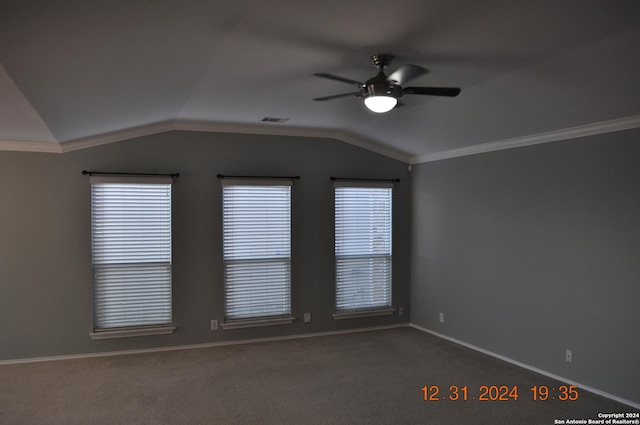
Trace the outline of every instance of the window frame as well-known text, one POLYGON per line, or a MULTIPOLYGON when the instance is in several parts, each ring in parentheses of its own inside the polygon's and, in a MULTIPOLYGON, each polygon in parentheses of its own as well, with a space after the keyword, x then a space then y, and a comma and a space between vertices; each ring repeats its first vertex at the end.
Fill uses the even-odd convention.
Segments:
POLYGON ((93 281, 93 331, 89 334, 93 340, 173 333, 173 304, 172 206, 173 179, 169 177, 109 176, 92 176, 90 180, 91 186, 91 238, 93 281), (124 301, 121 307, 122 314, 109 314, 104 311, 116 305, 115 296, 126 296, 126 290, 118 293, 114 271, 133 289, 143 290, 145 294, 128 306, 124 301), (153 303, 155 319, 138 311, 139 320, 126 319, 127 311, 141 308, 145 301, 153 303), (113 230, 114 214, 124 213, 128 215, 123 222, 135 225, 134 230, 113 230), (135 224, 135 214, 153 215, 153 224, 135 224), (138 190, 137 205, 131 202, 125 207, 123 201, 127 195, 131 196, 137 186, 138 190), (152 192, 144 191, 147 185, 157 185, 152 192), (145 286, 140 279, 149 279, 153 286, 145 286), (135 250, 124 249, 131 242, 136 246, 135 250), (118 188, 122 189, 120 195, 116 193, 118 188), (113 243, 121 244, 116 249, 113 243), (152 205, 154 200, 161 201, 152 205))
MULTIPOLYGON (((393 314, 392 300, 393 284, 392 272, 393 244, 393 182, 334 181, 334 244, 335 266, 335 307, 334 320, 343 319, 393 314), (350 284, 344 282, 350 278, 345 277, 344 266, 350 262, 368 261, 370 269, 375 268, 382 269, 384 274, 383 287, 369 288, 369 292, 364 294, 370 298, 381 298, 380 302, 363 303, 359 305, 351 306, 344 298, 345 289, 349 289, 350 284), (358 200, 345 194, 338 194, 345 189, 353 189, 360 191, 382 189, 388 192, 388 200, 378 220, 385 223, 375 228, 371 221, 371 215, 377 215, 376 211, 370 208, 365 211, 356 211, 365 205, 358 200), (366 230, 367 235, 363 237, 347 230, 348 223, 352 224, 357 221, 364 221, 368 226, 366 230), (373 231, 383 234, 383 248, 375 248, 370 236, 373 231), (354 248, 364 242, 369 242, 369 248, 365 249, 361 246, 354 248), (355 218, 348 219, 345 214, 356 214, 355 218), (343 253, 351 250, 348 255, 343 253), (360 242, 355 242, 354 237, 360 242)), ((373 270, 364 277, 361 284, 353 284, 355 290, 355 285, 364 286, 372 286, 373 270)))
POLYGON ((291 253, 292 191, 293 183, 291 179, 231 178, 222 178, 221 182, 222 190, 222 207, 224 318, 221 325, 223 329, 233 329, 249 327, 289 324, 296 320, 292 315, 291 288, 291 253), (251 210, 244 209, 244 213, 250 222, 241 221, 242 225, 264 232, 265 238, 253 238, 248 242, 237 237, 238 222, 234 225, 231 221, 232 215, 238 212, 245 202, 256 202, 257 197, 250 197, 241 191, 258 192, 262 189, 266 197, 268 192, 263 190, 268 187, 275 188, 285 188, 287 205, 284 210, 279 209, 276 204, 284 199, 285 193, 274 191, 271 206, 272 218, 282 225, 284 218, 287 230, 285 239, 274 237, 275 232, 270 233, 264 228, 260 227, 265 216, 260 216, 257 210, 262 207, 264 212, 265 204, 247 205, 251 210), (263 291, 275 291, 277 295, 271 297, 272 304, 264 303, 265 312, 270 308, 274 308, 274 314, 255 314, 253 309, 258 305, 252 303, 258 298, 247 294, 240 285, 240 280, 245 280, 247 285, 256 285, 256 276, 267 277, 268 283, 259 289, 263 291), (269 243, 280 245, 281 251, 287 254, 281 257, 275 256, 273 252, 269 255, 257 257, 258 246, 265 246, 264 253, 271 250, 265 247, 269 243), (263 274, 251 273, 243 274, 243 267, 252 267, 263 268, 263 274), (280 287, 276 275, 285 276, 280 287), (228 276, 240 276, 234 284, 228 276), (283 304, 278 304, 273 299, 283 297, 283 304), (235 199, 232 198, 234 188, 239 190, 235 199), (230 303, 231 297, 235 298, 234 303, 230 303), (237 313, 243 310, 250 314, 237 313), (248 256, 252 258, 241 258, 248 256))

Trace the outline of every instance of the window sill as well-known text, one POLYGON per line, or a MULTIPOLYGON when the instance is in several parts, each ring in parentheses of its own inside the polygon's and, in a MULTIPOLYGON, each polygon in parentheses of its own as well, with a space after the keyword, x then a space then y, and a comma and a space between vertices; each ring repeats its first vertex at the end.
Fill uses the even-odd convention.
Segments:
POLYGON ((292 324, 296 317, 289 317, 268 318, 248 319, 242 319, 234 320, 222 323, 221 326, 224 330, 238 329, 243 328, 256 327, 278 325, 292 324))
POLYGON ((356 318, 375 316, 390 315, 394 313, 396 309, 390 308, 378 308, 380 309, 363 310, 343 311, 345 312, 334 313, 333 316, 334 320, 338 320, 356 318))
POLYGON ((172 326, 156 326, 152 327, 128 328, 109 330, 103 330, 90 333, 90 335, 93 340, 97 340, 119 338, 133 337, 168 334, 172 334, 176 328, 172 326))

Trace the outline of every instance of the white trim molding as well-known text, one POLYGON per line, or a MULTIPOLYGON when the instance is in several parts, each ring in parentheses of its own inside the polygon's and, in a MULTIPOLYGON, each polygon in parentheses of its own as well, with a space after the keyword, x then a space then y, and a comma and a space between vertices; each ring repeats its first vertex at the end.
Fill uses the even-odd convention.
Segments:
POLYGON ((139 354, 170 351, 237 345, 288 340, 292 340, 304 338, 309 338, 356 333, 410 327, 409 322, 397 324, 371 327, 303 334, 286 335, 282 336, 248 339, 216 342, 199 344, 172 346, 152 348, 102 352, 44 357, 15 359, 11 360, 0 360, 0 366, 5 365, 31 363, 50 361, 69 360, 135 354, 139 354))
POLYGON ((285 136, 334 139, 407 163, 410 161, 410 156, 388 147, 383 146, 376 142, 359 135, 353 134, 347 131, 340 130, 329 128, 314 128, 296 127, 276 125, 229 123, 206 122, 196 121, 178 120, 174 122, 175 130, 209 132, 243 134, 255 134, 279 136, 285 136))
POLYGON ((364 137, 347 131, 338 131, 332 138, 382 155, 408 164, 411 160, 411 155, 403 153, 399 151, 383 145, 370 139, 364 137))
POLYGON ((62 153, 62 148, 60 144, 56 142, 47 142, 25 141, 0 140, 0 151, 32 152, 47 153, 62 153))
POLYGON ((93 340, 112 339, 117 338, 134 337, 155 335, 172 334, 176 328, 172 326, 155 326, 151 327, 144 327, 125 329, 119 329, 91 332, 90 335, 93 340))
POLYGON ((411 323, 409 326, 420 331, 424 332, 471 349, 523 368, 571 385, 575 385, 579 387, 579 389, 584 390, 635 408, 640 410, 640 404, 605 392, 576 382, 563 377, 509 358, 455 338, 433 331, 411 323))
POLYGON ((87 137, 67 142, 61 143, 61 149, 62 153, 70 152, 74 151, 130 139, 171 131, 175 129, 173 121, 165 121, 121 130, 87 137))
POLYGON ((359 310, 340 312, 335 313, 332 315, 335 320, 340 320, 347 319, 368 317, 375 316, 390 315, 394 313, 396 309, 390 308, 382 308, 378 309, 359 310))
POLYGON ((238 329, 243 328, 256 327, 269 326, 290 324, 295 321, 295 317, 289 316, 290 317, 267 318, 234 320, 221 323, 221 327, 225 330, 238 329))
POLYGON ((244 134, 251 134, 313 138, 322 138, 335 139, 406 163, 410 162, 410 156, 366 138, 346 131, 330 128, 314 128, 296 127, 266 124, 227 123, 184 120, 170 120, 81 138, 60 143, 54 142, 0 141, 0 150, 49 153, 65 153, 131 139, 175 130, 186 131, 244 134))
POLYGON ((65 153, 144 136, 176 130, 207 132, 324 138, 334 139, 410 164, 423 163, 464 156, 588 136, 636 128, 640 128, 640 115, 536 134, 479 144, 461 148, 424 155, 411 155, 384 145, 374 140, 347 130, 328 128, 314 128, 296 127, 268 124, 227 123, 183 120, 170 120, 82 138, 60 143, 54 142, 47 142, 0 140, 0 151, 15 151, 49 153, 65 153))
POLYGON ((595 123, 553 131, 480 144, 431 154, 413 157, 410 162, 412 164, 430 162, 446 159, 489 152, 527 146, 588 136, 619 131, 636 128, 640 127, 640 115, 595 123))

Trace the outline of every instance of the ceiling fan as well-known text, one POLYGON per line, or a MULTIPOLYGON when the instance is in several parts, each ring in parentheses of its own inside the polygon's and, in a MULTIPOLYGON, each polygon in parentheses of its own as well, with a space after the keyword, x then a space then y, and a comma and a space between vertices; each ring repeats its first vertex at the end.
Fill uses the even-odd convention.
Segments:
POLYGON ((460 88, 448 87, 400 87, 405 83, 428 72, 425 68, 416 65, 408 64, 403 65, 387 77, 384 71, 393 59, 393 55, 383 54, 370 56, 372 64, 378 69, 378 74, 363 83, 347 78, 327 73, 315 73, 314 76, 356 85, 359 91, 315 98, 314 101, 323 101, 352 96, 363 98, 365 104, 371 111, 379 113, 388 112, 398 104, 398 98, 406 94, 411 94, 456 97, 460 92, 460 88))

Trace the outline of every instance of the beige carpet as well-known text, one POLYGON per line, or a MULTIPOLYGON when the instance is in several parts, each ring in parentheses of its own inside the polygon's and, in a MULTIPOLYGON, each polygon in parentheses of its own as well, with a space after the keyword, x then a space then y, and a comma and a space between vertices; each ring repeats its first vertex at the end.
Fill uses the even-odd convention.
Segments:
POLYGON ((220 347, 0 366, 0 424, 303 424, 554 424, 554 419, 596 419, 599 412, 635 412, 632 408, 581 390, 577 401, 532 401, 530 388, 535 384, 557 388, 560 383, 543 376, 410 328, 388 330, 220 347), (518 385, 519 399, 507 401, 473 401, 481 385, 518 385), (468 401, 424 401, 421 387, 438 385, 443 396, 451 385, 468 386, 468 401))

